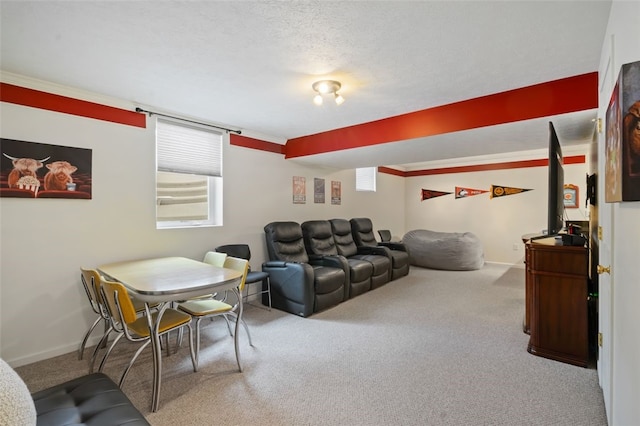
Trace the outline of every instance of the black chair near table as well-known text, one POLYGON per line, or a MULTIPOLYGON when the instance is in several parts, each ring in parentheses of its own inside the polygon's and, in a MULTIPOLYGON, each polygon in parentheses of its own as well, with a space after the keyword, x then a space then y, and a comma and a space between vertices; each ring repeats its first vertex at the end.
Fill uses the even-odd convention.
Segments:
MULTIPOLYGON (((248 304, 249 296, 264 295, 267 297, 269 310, 271 310, 272 305, 271 300, 271 285, 268 273, 263 271, 252 271, 249 265, 249 271, 246 278, 244 299, 248 304), (252 284, 260 284, 260 289, 249 293, 249 287, 252 284)), ((214 251, 218 252, 225 253, 229 256, 245 259, 250 262, 251 258, 250 246, 247 244, 227 244, 216 247, 214 251)))

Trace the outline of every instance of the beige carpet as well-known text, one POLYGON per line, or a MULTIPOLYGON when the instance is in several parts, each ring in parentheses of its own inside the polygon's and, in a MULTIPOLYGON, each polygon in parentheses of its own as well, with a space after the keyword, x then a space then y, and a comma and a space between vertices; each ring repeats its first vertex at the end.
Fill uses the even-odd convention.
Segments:
MULTIPOLYGON (((255 347, 250 347, 243 330, 241 345, 244 373, 237 372, 232 340, 222 319, 204 322, 199 372, 193 374, 185 341, 179 353, 164 358, 163 386, 159 413, 150 413, 151 355, 148 348, 130 374, 123 389, 153 425, 365 425, 606 425, 603 401, 595 369, 586 369, 534 356, 526 352, 528 337, 522 331, 524 296, 524 269, 488 263, 482 270, 459 272, 430 270, 414 267, 408 276, 306 319, 278 311, 248 307, 245 316, 251 331, 255 347)), ((16 369, 33 391, 85 373, 87 364, 72 353, 16 369)), ((104 371, 116 380, 135 346, 123 343, 104 371)))

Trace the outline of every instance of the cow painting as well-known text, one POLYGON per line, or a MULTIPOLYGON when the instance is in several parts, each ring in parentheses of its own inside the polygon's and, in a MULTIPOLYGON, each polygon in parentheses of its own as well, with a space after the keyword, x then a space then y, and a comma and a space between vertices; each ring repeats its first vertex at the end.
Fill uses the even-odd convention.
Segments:
POLYGON ((41 160, 37 160, 32 158, 16 158, 3 153, 4 156, 12 160, 13 168, 9 174, 7 179, 9 188, 18 188, 18 181, 24 177, 32 177, 37 179, 37 170, 43 167, 43 163, 51 157, 47 157, 41 160))
POLYGON ((89 149, 4 138, 0 137, 0 198, 45 199, 81 199, 88 200, 92 198, 92 150, 89 149))
POLYGON ((44 178, 44 186, 45 190, 66 190, 69 183, 73 183, 73 179, 70 175, 78 169, 66 161, 56 161, 46 166, 49 170, 44 178))

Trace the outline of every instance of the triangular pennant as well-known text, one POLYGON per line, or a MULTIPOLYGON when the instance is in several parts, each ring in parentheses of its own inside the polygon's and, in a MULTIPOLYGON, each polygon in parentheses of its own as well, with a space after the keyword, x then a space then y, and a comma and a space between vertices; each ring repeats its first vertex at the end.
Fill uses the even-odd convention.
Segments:
POLYGON ((455 197, 456 199, 461 198, 465 198, 467 197, 489 192, 488 190, 484 190, 468 188, 464 187, 455 187, 455 197))
POLYGON ((491 191, 490 198, 506 196, 512 195, 528 191, 532 189, 526 189, 510 187, 501 186, 495 185, 491 185, 491 191))
POLYGON ((451 194, 451 192, 446 192, 430 190, 422 189, 421 198, 422 201, 433 198, 438 197, 445 195, 451 194))

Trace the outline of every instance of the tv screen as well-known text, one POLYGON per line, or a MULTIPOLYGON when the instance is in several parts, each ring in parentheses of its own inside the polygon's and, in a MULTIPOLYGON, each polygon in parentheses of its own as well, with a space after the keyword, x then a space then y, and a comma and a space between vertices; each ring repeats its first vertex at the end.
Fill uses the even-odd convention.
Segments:
POLYGON ((563 160, 562 151, 558 137, 552 122, 549 122, 549 141, 548 182, 548 212, 547 235, 557 235, 564 225, 564 183, 563 160))

